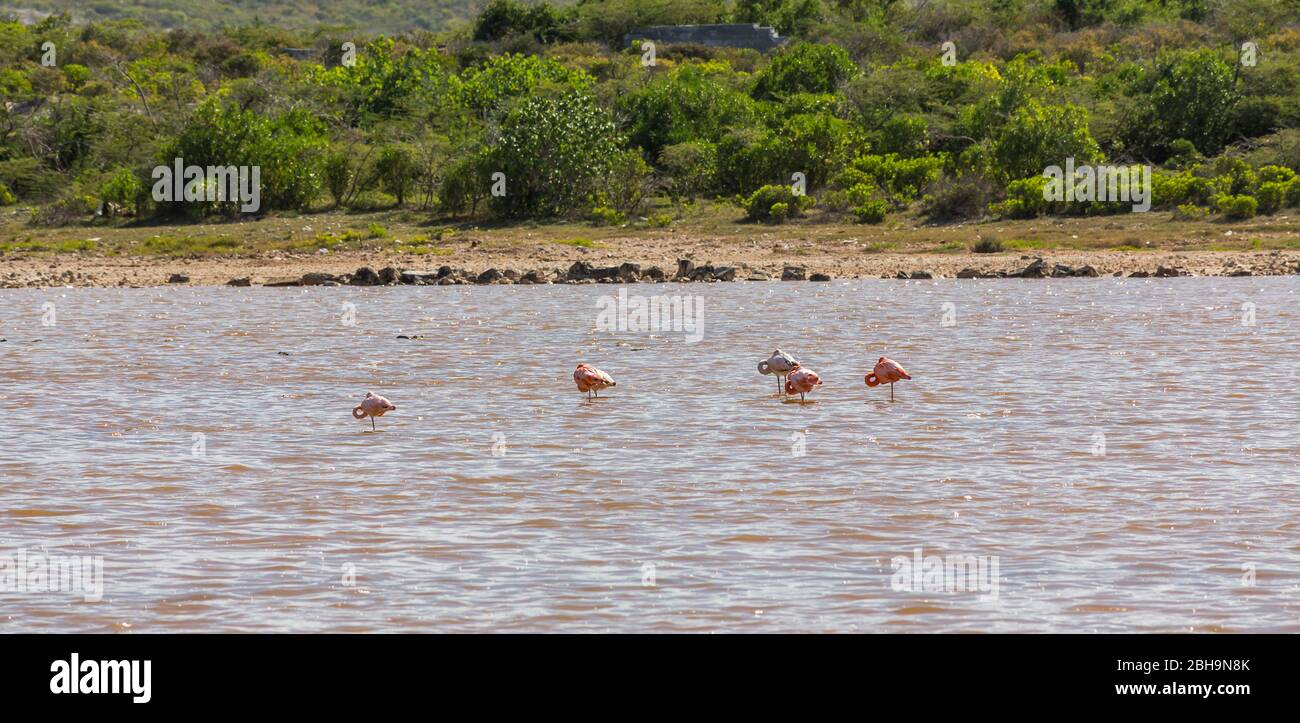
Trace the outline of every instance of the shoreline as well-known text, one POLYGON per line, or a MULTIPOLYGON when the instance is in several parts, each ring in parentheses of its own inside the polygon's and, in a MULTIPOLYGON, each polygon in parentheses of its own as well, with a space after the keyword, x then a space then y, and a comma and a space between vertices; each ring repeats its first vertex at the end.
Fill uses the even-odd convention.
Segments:
POLYGON ((834 254, 807 254, 774 259, 735 250, 700 247, 679 256, 603 250, 599 253, 553 253, 541 260, 524 253, 486 253, 469 263, 408 254, 356 251, 325 255, 276 253, 197 258, 88 256, 77 254, 0 256, 0 288, 214 286, 411 285, 775 281, 823 281, 852 279, 1039 278, 1091 277, 1272 276, 1300 274, 1300 251, 1115 251, 1041 250, 1030 253, 881 253, 849 258, 834 254))
POLYGON ((575 222, 499 225, 440 222, 406 208, 360 214, 329 212, 220 223, 160 226, 128 224, 45 228, 22 224, 20 213, 0 222, 0 288, 166 286, 173 277, 185 285, 217 286, 244 279, 250 285, 317 283, 403 283, 447 283, 569 283, 664 280, 731 281, 772 279, 925 278, 1096 276, 1251 276, 1300 274, 1300 216, 1281 215, 1231 223, 1215 221, 1182 222, 1160 215, 1134 214, 1111 217, 1062 217, 929 225, 916 218, 879 226, 844 223, 831 218, 808 218, 780 225, 738 223, 734 207, 706 205, 663 228, 639 223, 604 227, 575 222), (975 245, 992 242, 1002 251, 975 254, 975 245), (679 274, 681 259, 697 267, 679 274), (802 274, 785 272, 787 267, 803 268, 802 274))

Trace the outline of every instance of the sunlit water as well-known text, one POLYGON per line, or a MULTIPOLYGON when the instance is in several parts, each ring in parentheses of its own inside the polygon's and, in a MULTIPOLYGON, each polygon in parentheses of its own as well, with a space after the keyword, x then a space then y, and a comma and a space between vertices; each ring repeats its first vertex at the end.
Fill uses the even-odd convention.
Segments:
POLYGON ((698 294, 705 304, 703 335, 597 331, 597 297, 618 293, 615 286, 66 289, 0 291, 0 553, 102 556, 103 598, 50 590, 0 592, 1 631, 1300 631, 1300 283, 1282 277, 1233 279, 757 283, 629 286, 629 294, 698 294), (996 588, 909 589, 895 558, 910 560, 920 554, 997 559, 996 588), (782 402, 755 365, 777 347, 794 354, 826 381, 804 404, 782 402), (900 361, 916 378, 890 391, 865 387, 862 377, 882 353, 900 361), (619 385, 589 403, 570 378, 578 360, 609 370, 619 385), (370 389, 399 406, 372 429, 348 413, 370 389))

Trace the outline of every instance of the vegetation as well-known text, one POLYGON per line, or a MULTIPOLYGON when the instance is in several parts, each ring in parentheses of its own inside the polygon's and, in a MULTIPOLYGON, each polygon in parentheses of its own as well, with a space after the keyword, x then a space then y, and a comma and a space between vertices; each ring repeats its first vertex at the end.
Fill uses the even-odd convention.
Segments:
POLYGON ((431 223, 498 220, 579 222, 588 226, 667 226, 697 203, 731 204, 734 221, 876 224, 903 213, 943 223, 986 217, 1013 219, 1128 213, 1131 204, 1092 200, 1046 200, 1044 169, 1065 164, 1153 165, 1151 205, 1175 219, 1242 219, 1277 214, 1300 204, 1300 5, 1272 0, 1128 0, 1118 3, 1071 0, 939 0, 918 4, 878 0, 586 0, 562 5, 493 0, 460 27, 448 29, 427 4, 350 4, 301 16, 402 33, 370 36, 327 24, 302 29, 277 13, 309 6, 286 0, 258 5, 261 24, 241 15, 244 5, 221 11, 223 24, 190 21, 213 6, 176 2, 91 7, 84 24, 58 14, 32 24, 0 20, 0 205, 21 208, 32 227, 234 219, 248 211, 230 197, 181 202, 154 199, 157 166, 259 167, 261 215, 392 210, 419 214, 431 223), (729 21, 772 23, 791 38, 767 56, 748 50, 665 45, 646 66, 640 47, 623 48, 622 34, 644 24, 729 21), (940 47, 949 40, 958 50, 949 64, 940 47), (1238 56, 1246 42, 1253 44, 1249 63, 1238 56))

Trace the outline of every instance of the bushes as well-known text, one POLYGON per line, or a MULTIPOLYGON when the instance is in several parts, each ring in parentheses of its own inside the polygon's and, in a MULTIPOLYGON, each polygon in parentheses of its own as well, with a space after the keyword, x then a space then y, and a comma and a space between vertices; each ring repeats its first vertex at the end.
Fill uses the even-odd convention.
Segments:
POLYGON ((325 186, 333 200, 333 205, 337 207, 342 205, 351 186, 354 176, 353 169, 349 157, 345 154, 336 152, 327 156, 323 164, 322 173, 325 186))
POLYGON ((809 197, 795 194, 791 187, 780 185, 765 185, 751 194, 745 202, 746 218, 750 220, 781 223, 788 219, 801 216, 806 207, 812 203, 809 197))
POLYGON ((2 182, 0 182, 0 206, 10 205, 16 203, 16 198, 6 185, 2 182))
POLYGON ((105 215, 112 217, 116 214, 118 209, 127 210, 133 213, 139 213, 141 201, 147 199, 144 193, 144 188, 139 178, 129 168, 118 168, 101 187, 100 198, 105 206, 105 215))
POLYGON ((410 147, 398 144, 383 148, 375 164, 375 174, 384 191, 394 196, 398 206, 403 205, 407 194, 414 183, 419 170, 410 147))
POLYGON ((493 207, 503 215, 517 218, 561 215, 584 207, 586 200, 608 176, 622 141, 618 135, 611 114, 584 93, 573 92, 558 96, 535 95, 522 100, 502 121, 497 141, 490 150, 492 168, 505 173, 507 188, 506 195, 492 198, 493 207))
POLYGON ((1214 207, 1227 219, 1236 220, 1250 219, 1256 215, 1258 204, 1255 198, 1244 195, 1230 195, 1224 194, 1214 197, 1213 202, 1214 207))
POLYGON ((995 215, 1008 218, 1033 218, 1047 211, 1049 206, 1044 197, 1044 192, 1048 180, 1041 175, 1014 181, 1007 186, 1007 197, 1004 201, 989 205, 989 211, 995 215))
POLYGON ((717 147, 713 144, 700 141, 694 141, 672 145, 664 148, 659 155, 659 164, 667 176, 667 190, 674 200, 692 200, 702 194, 713 190, 715 184, 717 159, 717 147))
POLYGON ((879 200, 869 200, 854 209, 854 214, 859 223, 877 224, 884 220, 888 211, 888 205, 885 201, 879 200))
POLYGON ((900 208, 916 198, 922 190, 938 179, 943 163, 943 158, 931 156, 915 158, 902 158, 895 154, 860 156, 854 160, 848 173, 857 172, 880 188, 895 207, 900 208))
POLYGON ((997 190, 994 184, 981 176, 974 174, 965 174, 955 178, 941 179, 931 185, 928 193, 922 200, 922 212, 931 222, 943 222, 961 219, 971 219, 981 217, 987 212, 988 206, 995 197, 997 190))
POLYGON ((752 94, 756 99, 768 99, 779 98, 798 93, 834 93, 844 83, 861 72, 845 50, 835 45, 798 43, 779 51, 758 75, 752 94))
POLYGON ((651 169, 637 150, 628 150, 616 154, 612 161, 609 172, 599 196, 607 201, 608 206, 620 214, 626 216, 640 213, 654 190, 651 175, 651 169))

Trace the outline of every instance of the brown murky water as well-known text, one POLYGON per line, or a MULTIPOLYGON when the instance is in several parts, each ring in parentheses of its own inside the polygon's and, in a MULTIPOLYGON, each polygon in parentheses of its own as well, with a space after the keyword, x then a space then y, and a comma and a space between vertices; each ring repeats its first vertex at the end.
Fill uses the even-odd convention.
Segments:
POLYGON ((598 297, 618 293, 613 286, 557 287, 55 290, 0 291, 0 582, 1 631, 1300 631, 1300 284, 1282 277, 1231 279, 774 283, 628 287, 628 294, 687 294, 704 298, 702 336, 597 330, 598 297), (805 405, 781 402, 755 365, 778 345, 821 374, 825 383, 805 405), (102 600, 13 569, 43 556, 102 558, 102 600), (576 392, 570 376, 578 360, 609 370, 619 385, 591 403, 576 392), (916 377, 895 390, 867 389, 861 379, 881 353, 898 360, 916 377), (348 412, 369 389, 398 405, 373 432, 348 412), (964 578, 951 572, 953 559, 980 563, 964 578))

